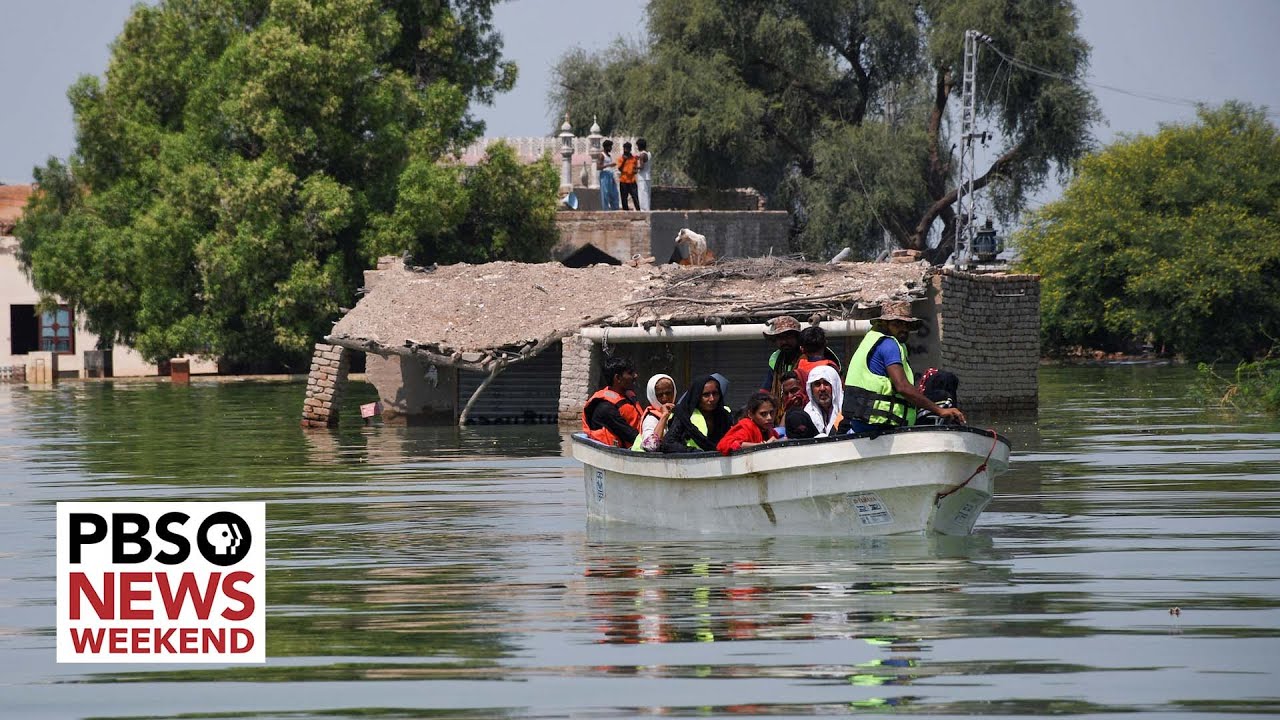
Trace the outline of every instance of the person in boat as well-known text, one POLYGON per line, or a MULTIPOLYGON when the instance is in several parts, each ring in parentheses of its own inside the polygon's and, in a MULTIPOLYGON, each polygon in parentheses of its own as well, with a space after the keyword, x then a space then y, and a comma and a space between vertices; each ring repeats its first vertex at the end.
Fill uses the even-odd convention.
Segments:
POLYGON ((917 409, 927 410, 945 420, 965 424, 965 414, 957 407, 941 408, 915 387, 913 374, 909 364, 906 342, 911 332, 921 326, 922 321, 912 315, 909 302, 893 301, 883 303, 880 316, 872 319, 872 329, 863 339, 850 361, 845 380, 843 411, 852 432, 867 432, 894 426, 915 425, 917 409))
POLYGON ((775 441, 779 438, 775 430, 774 412, 777 404, 771 395, 763 391, 757 391, 748 400, 745 410, 745 416, 729 429, 724 436, 717 444, 717 450, 723 455, 728 455, 733 451, 775 441))
POLYGON ((792 370, 783 373, 780 379, 781 393, 780 397, 782 406, 779 415, 784 415, 786 411, 794 408, 801 409, 807 401, 807 397, 804 393, 802 384, 796 371, 792 370))
POLYGON ((732 417, 733 412, 732 408, 728 405, 727 401, 730 391, 730 383, 727 377, 718 372, 711 373, 711 377, 719 383, 720 388, 725 407, 732 417))
POLYGON ((809 372, 808 385, 809 400, 804 409, 811 419, 817 431, 815 437, 825 437, 836 434, 842 418, 841 409, 843 401, 843 387, 837 371, 829 365, 817 365, 809 372))
POLYGON ((635 396, 633 389, 637 373, 631 361, 617 357, 611 357, 605 363, 602 373, 604 386, 590 397, 584 407, 582 419, 583 432, 596 441, 609 446, 630 448, 641 431, 642 409, 635 396))
POLYGON ((682 452, 715 451, 718 443, 732 424, 729 411, 723 404, 723 393, 720 382, 711 375, 704 375, 695 379, 690 388, 676 404, 660 444, 661 451, 675 453, 682 452))
POLYGON ((804 409, 793 409, 785 412, 784 429, 786 439, 793 440, 816 438, 817 430, 810 415, 804 409))
POLYGON ((660 373, 651 377, 647 384, 646 393, 649 404, 642 412, 641 431, 632 445, 632 451, 657 451, 675 402, 675 384, 672 376, 660 373))
POLYGON ((778 431, 780 436, 787 437, 786 430, 786 424, 782 421, 792 411, 803 413, 803 409, 808 400, 807 396, 804 391, 796 371, 788 371, 781 376, 781 406, 775 414, 775 419, 778 423, 778 431))
POLYGON ((794 317, 785 315, 770 319, 766 324, 766 329, 763 334, 765 338, 773 342, 775 349, 768 359, 768 369, 760 388, 776 397, 781 396, 781 376, 789 371, 794 371, 801 357, 800 340, 801 325, 794 317))
MULTIPOLYGON (((958 391, 959 377, 948 371, 930 367, 916 380, 916 388, 922 392, 927 398, 942 408, 949 408, 958 406, 958 391)), ((920 409, 917 414, 917 425, 931 424, 935 425, 944 423, 943 418, 934 415, 927 410, 920 409)))
POLYGON ((815 367, 822 365, 827 365, 835 369, 838 377, 841 369, 839 358, 833 350, 827 346, 826 332, 820 327, 812 325, 803 329, 800 335, 801 356, 797 363, 795 371, 802 386, 806 386, 809 372, 815 367))

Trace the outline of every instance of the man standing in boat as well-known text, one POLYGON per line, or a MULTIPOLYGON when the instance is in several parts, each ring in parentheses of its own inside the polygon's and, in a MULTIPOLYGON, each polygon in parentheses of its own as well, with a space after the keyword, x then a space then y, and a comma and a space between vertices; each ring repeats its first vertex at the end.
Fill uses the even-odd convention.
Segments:
POLYGON ((866 432, 889 427, 915 425, 917 408, 927 410, 947 420, 963 424, 967 421, 960 408, 940 408, 915 387, 914 375, 908 362, 907 337, 923 322, 912 315, 909 302, 891 301, 882 304, 880 316, 871 319, 872 329, 863 339, 849 363, 845 384, 843 413, 853 432, 866 432))
POLYGON ((603 444, 618 447, 631 447, 640 431, 643 412, 633 390, 638 374, 633 364, 628 360, 612 356, 605 362, 603 370, 603 387, 591 396, 584 407, 582 420, 583 432, 593 439, 603 444))

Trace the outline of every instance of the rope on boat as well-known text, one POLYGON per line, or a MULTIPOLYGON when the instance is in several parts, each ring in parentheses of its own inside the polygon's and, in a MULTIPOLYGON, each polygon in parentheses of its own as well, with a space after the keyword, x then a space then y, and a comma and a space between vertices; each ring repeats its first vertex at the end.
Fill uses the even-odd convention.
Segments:
POLYGON ((963 488, 980 473, 987 469, 989 460, 998 442, 998 435, 993 428, 986 429, 991 435, 993 439, 992 445, 983 461, 968 478, 959 484, 943 492, 937 494, 935 498, 935 504, 939 503, 945 498, 963 488))

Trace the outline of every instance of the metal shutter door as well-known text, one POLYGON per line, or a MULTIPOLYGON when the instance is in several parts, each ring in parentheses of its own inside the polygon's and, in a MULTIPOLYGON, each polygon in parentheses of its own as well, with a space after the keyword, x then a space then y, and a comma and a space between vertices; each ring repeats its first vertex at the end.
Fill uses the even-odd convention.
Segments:
MULTIPOLYGON (((469 421, 478 424, 557 423, 562 353, 561 344, 557 343, 532 359, 508 367, 479 397, 470 414, 469 421)), ((459 414, 476 388, 482 383, 486 376, 482 373, 459 371, 457 409, 459 414)))

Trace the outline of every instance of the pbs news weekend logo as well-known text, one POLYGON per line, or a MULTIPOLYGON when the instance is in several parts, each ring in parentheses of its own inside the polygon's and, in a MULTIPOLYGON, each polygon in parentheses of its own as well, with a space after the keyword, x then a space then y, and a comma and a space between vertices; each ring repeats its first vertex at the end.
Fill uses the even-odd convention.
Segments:
POLYGON ((57 509, 57 659, 58 663, 147 662, 180 663, 265 663, 265 504, 260 502, 58 502, 57 509))

